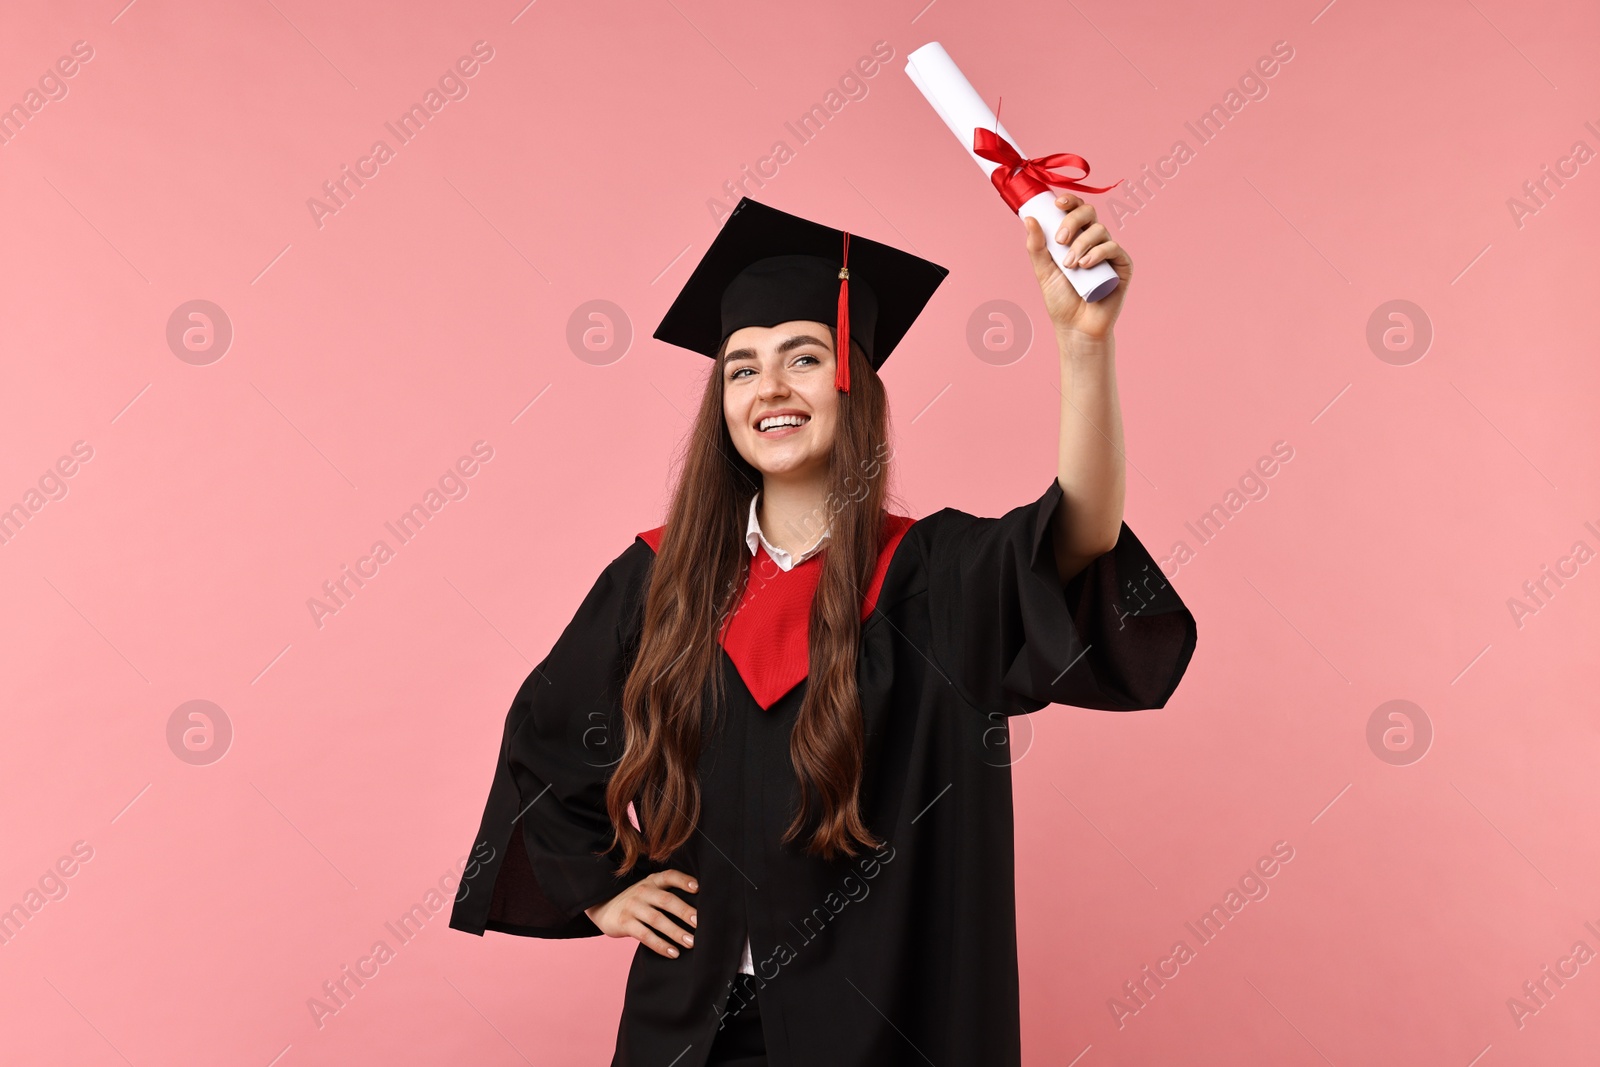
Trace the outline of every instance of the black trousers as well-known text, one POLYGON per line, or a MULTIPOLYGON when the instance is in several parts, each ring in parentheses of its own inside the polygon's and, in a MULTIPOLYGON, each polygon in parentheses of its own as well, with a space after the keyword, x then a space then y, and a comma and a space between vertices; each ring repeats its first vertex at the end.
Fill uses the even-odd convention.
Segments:
POLYGON ((767 1059, 759 1012, 754 976, 740 972, 736 977, 734 989, 731 993, 728 1006, 729 1014, 714 1038, 706 1067, 766 1067, 767 1059))

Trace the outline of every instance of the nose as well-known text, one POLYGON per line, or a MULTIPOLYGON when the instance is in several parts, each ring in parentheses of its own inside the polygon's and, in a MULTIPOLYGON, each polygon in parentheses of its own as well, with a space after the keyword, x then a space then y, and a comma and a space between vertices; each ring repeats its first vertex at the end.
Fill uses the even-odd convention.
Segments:
POLYGON ((786 376, 781 370, 762 372, 758 390, 760 397, 764 399, 788 395, 786 376))

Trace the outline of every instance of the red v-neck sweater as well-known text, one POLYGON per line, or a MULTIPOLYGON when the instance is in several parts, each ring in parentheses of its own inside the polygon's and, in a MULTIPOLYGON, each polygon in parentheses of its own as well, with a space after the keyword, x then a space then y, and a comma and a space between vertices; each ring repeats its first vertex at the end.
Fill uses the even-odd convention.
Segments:
MULTIPOLYGON (((759 543, 751 560, 749 576, 739 602, 719 639, 760 708, 768 709, 808 676, 809 666, 809 618, 811 605, 827 549, 784 572, 759 543)), ((864 592, 861 617, 864 621, 871 615, 893 552, 914 520, 905 516, 888 514, 885 538, 870 583, 864 592)), ((661 526, 637 535, 658 553, 665 526, 661 526)))

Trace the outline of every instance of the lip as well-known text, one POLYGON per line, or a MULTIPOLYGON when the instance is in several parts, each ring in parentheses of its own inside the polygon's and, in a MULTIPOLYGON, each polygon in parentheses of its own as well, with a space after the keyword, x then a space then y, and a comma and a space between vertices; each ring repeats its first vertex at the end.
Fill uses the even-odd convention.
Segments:
POLYGON ((814 417, 811 413, 795 409, 777 409, 762 412, 752 421, 752 427, 760 438, 767 439, 776 439, 786 437, 794 434, 805 428, 814 417), (786 415, 796 415, 805 417, 807 422, 799 426, 790 426, 764 432, 759 429, 760 423, 767 418, 786 415))

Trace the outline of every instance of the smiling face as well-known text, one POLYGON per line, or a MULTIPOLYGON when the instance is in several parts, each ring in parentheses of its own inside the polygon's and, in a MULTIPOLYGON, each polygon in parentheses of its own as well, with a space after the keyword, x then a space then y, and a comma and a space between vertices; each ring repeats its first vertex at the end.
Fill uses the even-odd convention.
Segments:
POLYGON ((742 457, 765 476, 799 479, 826 478, 839 406, 835 383, 835 357, 830 326, 810 320, 794 320, 771 327, 751 326, 738 329, 729 337, 722 366, 724 415, 732 441, 742 457))

